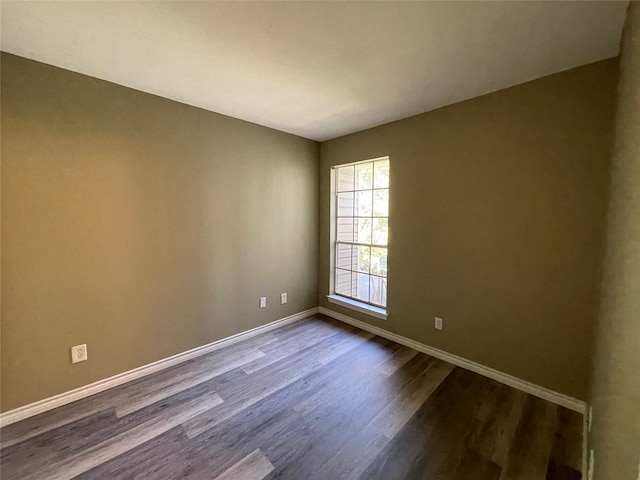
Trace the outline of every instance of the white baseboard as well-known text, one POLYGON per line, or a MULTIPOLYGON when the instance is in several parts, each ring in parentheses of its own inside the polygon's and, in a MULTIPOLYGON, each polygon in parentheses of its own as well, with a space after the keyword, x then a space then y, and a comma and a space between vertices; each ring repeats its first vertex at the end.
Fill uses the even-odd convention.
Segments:
POLYGON ((413 349, 427 354, 452 364, 474 372, 535 396, 580 413, 585 414, 586 403, 582 401, 531 383, 458 356, 393 333, 323 307, 319 307, 320 313, 401 344, 413 349))
POLYGON ((265 332, 306 318, 319 312, 333 318, 448 362, 556 404, 584 414, 586 407, 585 402, 525 381, 504 373, 463 358, 393 333, 323 307, 315 307, 252 329, 166 358, 58 395, 29 404, 0 414, 0 428, 106 390, 159 371, 265 332))
POLYGON ((315 307, 237 334, 166 358, 69 391, 0 414, 0 428, 78 400, 167 368, 260 334, 306 318, 319 312, 319 308, 315 307))
POLYGON ((581 461, 582 468, 581 472, 582 474, 582 478, 584 479, 588 478, 588 440, 589 412, 589 407, 587 404, 583 418, 582 443, 582 463, 581 461))

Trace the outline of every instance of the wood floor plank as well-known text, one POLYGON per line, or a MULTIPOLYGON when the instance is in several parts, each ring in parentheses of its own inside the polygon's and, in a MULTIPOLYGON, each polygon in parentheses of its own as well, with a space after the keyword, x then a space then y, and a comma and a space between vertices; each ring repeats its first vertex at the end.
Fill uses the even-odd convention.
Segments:
POLYGON ((22 465, 21 469, 7 471, 3 468, 3 476, 4 480, 30 478, 34 480, 42 479, 51 480, 64 480, 71 479, 121 454, 150 440, 179 425, 191 417, 199 414, 222 403, 222 399, 215 393, 197 397, 183 404, 172 405, 161 414, 142 424, 136 426, 95 446, 73 455, 51 463, 39 470, 37 474, 30 470, 30 465, 22 465))
POLYGON ((86 402, 78 401, 55 409, 7 426, 2 428, 0 438, 0 448, 2 450, 68 424, 88 417, 95 413, 109 409, 107 405, 96 406, 94 402, 86 402))
POLYGON ((545 480, 581 480, 582 476, 579 471, 568 466, 564 464, 556 462, 552 457, 549 462, 546 474, 545 480))
POLYGON ((472 450, 467 449, 456 468, 451 480, 498 480, 501 474, 501 467, 472 450))
POLYGON ((479 427, 472 435, 469 442, 470 448, 497 465, 505 468, 507 459, 522 413, 524 405, 527 399, 527 394, 501 384, 497 389, 493 390, 491 396, 487 397, 488 401, 483 403, 482 409, 489 405, 488 415, 479 423, 479 427), (492 421, 487 421, 488 417, 492 421))
POLYGON ((576 471, 580 472, 582 468, 582 445, 583 417, 580 413, 571 411, 567 409, 559 409, 558 414, 558 425, 551 456, 555 463, 559 465, 564 465, 576 471))
POLYGON ((528 395, 525 404, 509 454, 506 464, 499 480, 545 480, 557 424, 557 413, 558 407, 548 402, 528 395))
POLYGON ((327 350, 339 348, 345 353, 357 347, 367 341, 359 335, 348 331, 341 331, 336 334, 290 356, 266 367, 255 374, 247 376, 246 381, 230 385, 220 390, 220 394, 227 400, 237 396, 242 395, 247 386, 259 384, 269 384, 276 383, 282 378, 287 378, 294 373, 298 378, 297 369, 313 366, 309 373, 323 364, 319 361, 327 354, 327 350))
POLYGON ((256 359, 242 366, 242 370, 248 374, 254 373, 269 365, 279 362, 289 356, 306 349, 326 339, 343 332, 337 328, 320 322, 307 330, 303 328, 293 332, 294 334, 284 338, 275 344, 267 346, 260 350, 265 354, 260 358, 256 359))
MULTIPOLYGON (((338 448, 351 438, 350 429, 357 429, 358 421, 365 422, 384 406, 384 401, 377 401, 375 395, 392 395, 379 386, 384 385, 383 378, 373 369, 365 367, 378 363, 388 350, 389 341, 382 339, 373 342, 362 343, 334 361, 319 368, 307 377, 277 392, 272 396, 220 424, 196 438, 203 448, 210 439, 228 438, 227 431, 244 432, 236 440, 236 446, 226 443, 225 450, 238 448, 238 443, 260 447, 276 467, 281 467, 275 476, 283 478, 305 478, 305 474, 300 472, 300 466, 318 471, 322 468, 313 466, 318 462, 323 462, 322 458, 333 456, 332 448, 338 448), (257 424, 259 428, 250 426, 261 416, 263 411, 269 411, 288 402, 295 404, 298 398, 307 396, 307 391, 314 391, 317 385, 325 385, 340 375, 345 375, 352 379, 352 387, 358 394, 352 395, 350 390, 346 394, 351 396, 347 399, 336 397, 322 409, 311 415, 289 416, 287 423, 269 422, 268 426, 257 424), (367 409, 378 409, 367 414, 363 406, 368 399, 367 409), (370 382, 374 377, 380 381, 377 385, 370 382), (332 444, 327 449, 325 439, 332 444)), ((204 467, 198 466, 196 471, 201 472, 204 467)), ((196 472, 193 478, 202 478, 196 472)))
POLYGON ((294 355, 295 362, 279 363, 266 367, 262 375, 254 380, 252 376, 243 384, 235 385, 232 391, 227 394, 221 392, 225 399, 225 403, 218 408, 204 413, 191 419, 183 425, 190 438, 194 437, 276 392, 340 356, 371 338, 371 334, 367 332, 353 334, 345 334, 338 340, 332 337, 294 355))
POLYGON ((77 455, 56 466, 57 473, 47 473, 46 478, 53 480, 70 479, 95 467, 129 450, 153 439, 179 425, 191 417, 222 403, 222 399, 216 393, 203 397, 199 397, 184 404, 179 405, 169 409, 162 414, 150 420, 77 455))
POLYGON ((317 479, 328 478, 339 480, 357 480, 362 474, 371 462, 379 455, 389 442, 387 437, 379 433, 377 429, 370 425, 368 425, 357 434, 348 442, 327 462, 325 466, 312 477, 317 479))
MULTIPOLYGON (((175 458, 175 463, 184 465, 188 464, 188 468, 177 470, 169 468, 147 478, 151 480, 157 480, 174 477, 209 480, 214 473, 236 462, 255 448, 260 448, 275 465, 282 465, 302 457, 301 452, 307 452, 314 437, 312 430, 316 424, 326 423, 321 419, 334 417, 329 405, 329 411, 313 418, 306 419, 287 407, 288 403, 296 403, 299 398, 307 397, 310 392, 322 390, 341 374, 352 379, 354 388, 360 388, 360 382, 366 381, 366 377, 361 374, 367 370, 361 365, 376 365, 389 349, 390 342, 382 338, 373 342, 362 343, 334 361, 315 370, 305 377, 298 380, 224 421, 200 435, 193 438, 182 454, 178 453, 175 458)), ((373 369, 369 369, 368 375, 377 375, 373 369)))
MULTIPOLYGON (((356 356, 350 360, 348 367, 350 375, 338 375, 324 382, 317 382, 317 388, 310 389, 308 395, 297 395, 297 401, 291 404, 294 410, 303 413, 308 413, 321 406, 333 401, 340 402, 344 396, 349 394, 356 383, 368 374, 374 371, 377 372, 373 367, 381 358, 388 358, 399 346, 385 339, 377 339, 369 342, 366 350, 367 355, 362 354, 356 356), (379 354, 374 355, 376 349, 379 354)), ((358 352, 362 352, 365 349, 353 349, 358 352)), ((428 360, 425 355, 424 364, 428 364, 428 360)))
MULTIPOLYGON (((373 418, 428 366, 432 358, 423 354, 418 354, 391 377, 379 375, 377 370, 368 372, 371 378, 351 385, 352 388, 365 394, 365 409, 357 406, 353 416, 357 421, 351 422, 350 428, 341 428, 339 436, 330 432, 324 435, 325 441, 331 445, 323 447, 320 442, 308 454, 314 455, 318 447, 324 452, 319 456, 322 465, 310 473, 305 472, 309 479, 340 478, 357 478, 385 446, 389 440, 378 432, 372 423, 373 418)), ((334 404, 340 405, 354 401, 349 388, 342 388, 332 393, 333 386, 322 391, 323 397, 314 396, 305 401, 301 410, 305 415, 314 414, 322 409, 331 409, 334 404)), ((356 378, 362 378, 362 373, 358 372, 356 378)), ((305 461, 304 457, 296 461, 305 461)), ((394 350, 387 350, 392 354, 394 350)))
POLYGON ((282 372, 278 376, 271 377, 269 381, 263 382, 253 382, 243 385, 244 388, 218 408, 207 411, 198 416, 196 416, 183 424, 185 430, 191 439, 198 435, 215 426, 293 383, 308 373, 322 366, 316 362, 310 362, 287 372, 282 372))
POLYGON ((83 480, 163 480, 183 477, 190 480, 230 479, 293 480, 359 479, 366 480, 448 480, 577 479, 581 426, 581 416, 478 375, 318 314, 307 320, 290 324, 236 343, 194 359, 0 430, 0 465, 3 480, 76 478, 83 480))
POLYGON ((336 359, 359 344, 371 340, 375 335, 369 332, 361 331, 352 336, 348 341, 330 344, 328 347, 323 349, 318 356, 317 361, 322 364, 326 364, 336 359))
POLYGON ((11 452, 23 452, 28 455, 30 469, 37 471, 51 463, 55 463, 61 459, 70 457, 104 442, 150 420, 155 417, 162 414, 173 405, 184 404, 195 398, 212 394, 217 386, 225 382, 246 377, 244 373, 238 370, 234 370, 188 390, 182 392, 121 418, 117 418, 113 409, 102 412, 47 432, 2 451, 2 466, 8 465, 11 470, 11 458, 20 459, 19 455, 11 455, 11 452))
MULTIPOLYGON (((434 478, 451 478, 465 455, 467 444, 477 422, 475 418, 483 391, 488 385, 488 380, 476 374, 469 378, 470 382, 463 392, 454 400, 453 408, 436 422, 430 421, 431 427, 427 442, 433 447, 417 457, 408 472, 408 478, 413 478, 427 480, 434 478)), ((426 430, 427 425, 423 425, 426 430)))
POLYGON ((283 404, 268 399, 255 405, 256 411, 252 408, 243 411, 202 434, 187 441, 178 451, 172 453, 172 462, 152 475, 147 475, 144 480, 163 480, 167 478, 188 478, 194 480, 209 480, 222 473, 257 448, 262 449, 280 441, 291 432, 291 423, 296 421, 298 414, 283 404))
POLYGON ((384 388, 386 377, 371 369, 361 373, 348 390, 344 389, 341 396, 336 397, 303 414, 297 426, 298 431, 308 435, 311 440, 303 443, 296 441, 291 447, 295 446, 295 458, 291 458, 279 471, 281 478, 324 478, 326 465, 372 421, 397 394, 384 388))
POLYGON ((427 399, 453 370, 455 366, 434 358, 424 371, 408 386, 406 391, 401 393, 391 404, 380 413, 373 422, 380 432, 391 440, 404 425, 422 405, 427 399))
POLYGON ((403 347, 397 350, 392 357, 386 360, 382 363, 376 367, 380 373, 389 376, 394 373, 401 367, 418 354, 416 350, 411 349, 407 347, 403 347))
POLYGON ((259 412, 252 416, 252 410, 247 410, 200 436, 190 440, 180 427, 139 447, 109 461, 94 469, 85 476, 87 480, 114 478, 149 480, 165 480, 171 478, 187 478, 191 480, 211 480, 241 460, 257 448, 286 433, 288 424, 296 413, 285 406, 278 406, 274 402, 264 406, 258 404, 259 412))
POLYGON ((183 375, 161 383, 156 383, 152 388, 144 389, 138 388, 132 391, 124 392, 113 403, 116 409, 117 416, 122 417, 177 393, 193 387, 248 363, 257 359, 264 357, 264 353, 258 350, 249 350, 238 355, 229 361, 220 363, 207 369, 198 369, 187 375, 183 375))
POLYGON ((495 415, 496 405, 496 399, 504 385, 496 381, 487 378, 487 386, 483 391, 480 399, 479 400, 480 404, 475 414, 475 417, 482 426, 491 418, 495 415))
POLYGON ((102 432, 109 429, 117 420, 114 409, 107 409, 68 423, 48 431, 41 435, 2 449, 0 455, 0 461, 3 466, 10 471, 24 459, 28 459, 30 468, 36 470, 51 462, 57 461, 63 456, 67 456, 83 450, 86 446, 104 439, 106 437, 96 438, 96 432, 102 432))
POLYGON ((456 367, 451 373, 441 384, 439 388, 426 400, 416 413, 390 441, 380 454, 366 468, 359 478, 363 480, 399 480, 407 478, 415 465, 425 457, 430 461, 432 453, 437 445, 433 439, 440 429, 445 428, 447 419, 458 414, 456 406, 460 398, 467 394, 474 378, 474 374, 456 367))
MULTIPOLYGON (((165 472, 174 470, 175 461, 174 453, 179 450, 188 439, 182 428, 178 426, 163 433, 151 440, 129 450, 77 476, 74 480, 130 479, 137 480, 145 480, 153 477, 155 471, 161 470, 165 472)), ((162 478, 177 478, 169 474, 162 478)))
POLYGON ((333 335, 348 332, 357 332, 357 328, 345 329, 338 321, 327 321, 327 319, 314 318, 290 325, 286 329, 276 331, 278 339, 277 344, 270 344, 259 348, 267 354, 276 352, 281 348, 286 348, 315 339, 321 340, 333 335))
MULTIPOLYGON (((156 373, 99 393, 89 397, 7 426, 2 429, 0 437, 0 449, 6 448, 55 429, 67 423, 75 421, 110 408, 117 408, 120 400, 125 396, 138 393, 143 397, 159 386, 173 382, 177 379, 186 379, 194 372, 204 373, 213 365, 226 363, 232 357, 250 352, 257 357, 264 355, 255 348, 278 342, 278 338, 269 333, 247 339, 156 373)), ((217 373, 218 375, 229 370, 223 367, 217 373)), ((158 399, 164 398, 161 394, 158 399)), ((124 414, 122 409, 120 415, 124 414)))
POLYGON ((257 449, 220 475, 216 477, 216 480, 261 480, 274 470, 274 466, 269 461, 262 453, 259 449, 257 449))

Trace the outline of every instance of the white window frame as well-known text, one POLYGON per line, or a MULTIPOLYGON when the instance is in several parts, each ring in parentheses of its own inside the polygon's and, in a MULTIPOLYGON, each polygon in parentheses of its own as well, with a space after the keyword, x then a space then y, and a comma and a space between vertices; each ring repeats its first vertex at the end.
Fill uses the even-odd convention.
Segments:
MULTIPOLYGON (((330 175, 331 179, 330 226, 330 283, 329 290, 330 294, 327 297, 329 302, 381 319, 386 320, 388 317, 387 309, 383 307, 378 306, 341 295, 336 293, 335 288, 336 266, 337 228, 337 200, 336 169, 347 166, 374 162, 384 160, 390 160, 389 155, 375 158, 332 166, 330 175)), ((389 248, 387 241, 387 253, 389 248)), ((388 273, 386 278, 388 279, 388 273)))

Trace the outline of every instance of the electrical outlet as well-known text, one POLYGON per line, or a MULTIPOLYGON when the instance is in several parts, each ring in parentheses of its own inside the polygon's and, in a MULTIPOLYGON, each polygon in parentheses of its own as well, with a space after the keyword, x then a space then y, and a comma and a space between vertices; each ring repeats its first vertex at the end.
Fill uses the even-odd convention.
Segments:
POLYGON ((439 317, 435 317, 434 327, 438 330, 442 330, 443 328, 443 319, 439 317))
POLYGON ((260 297, 259 307, 262 308, 266 308, 267 298, 265 297, 260 297))
POLYGON ((87 351, 87 344, 79 345, 71 348, 71 355, 72 363, 76 363, 88 360, 87 351))
POLYGON ((282 304, 286 304, 287 302, 287 293, 283 293, 280 295, 281 303, 282 304))

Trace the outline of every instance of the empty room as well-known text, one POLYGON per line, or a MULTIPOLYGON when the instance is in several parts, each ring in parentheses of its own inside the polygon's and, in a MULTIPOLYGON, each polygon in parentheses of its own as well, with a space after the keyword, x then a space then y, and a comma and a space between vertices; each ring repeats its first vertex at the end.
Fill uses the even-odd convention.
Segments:
POLYGON ((640 1, 371 2, 169 1, 8 1, 0 1, 1 165, 0 478, 4 480, 121 479, 284 480, 640 480, 640 1))

